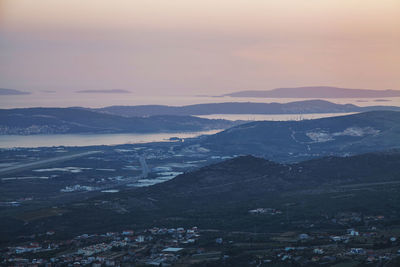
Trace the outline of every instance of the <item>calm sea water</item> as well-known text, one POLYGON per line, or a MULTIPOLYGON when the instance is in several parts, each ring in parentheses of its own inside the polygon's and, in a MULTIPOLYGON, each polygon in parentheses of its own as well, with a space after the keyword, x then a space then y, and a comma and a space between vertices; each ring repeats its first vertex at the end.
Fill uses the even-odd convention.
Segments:
POLYGON ((0 135, 0 148, 27 147, 31 148, 36 147, 68 146, 81 146, 104 145, 131 144, 168 141, 170 137, 189 138, 199 136, 199 135, 214 134, 222 130, 213 130, 209 131, 205 131, 186 133, 168 133, 146 134, 65 134, 43 135, 30 135, 26 136, 16 135, 0 135))

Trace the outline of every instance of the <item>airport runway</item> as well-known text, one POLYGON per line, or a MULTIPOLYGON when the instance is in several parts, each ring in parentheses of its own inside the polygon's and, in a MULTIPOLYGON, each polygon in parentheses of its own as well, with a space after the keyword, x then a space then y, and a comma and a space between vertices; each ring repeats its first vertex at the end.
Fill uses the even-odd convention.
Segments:
POLYGON ((39 167, 46 166, 51 164, 70 160, 94 154, 100 153, 103 151, 89 151, 85 152, 69 155, 57 157, 26 163, 19 164, 9 167, 1 169, 0 170, 0 175, 14 173, 39 167))

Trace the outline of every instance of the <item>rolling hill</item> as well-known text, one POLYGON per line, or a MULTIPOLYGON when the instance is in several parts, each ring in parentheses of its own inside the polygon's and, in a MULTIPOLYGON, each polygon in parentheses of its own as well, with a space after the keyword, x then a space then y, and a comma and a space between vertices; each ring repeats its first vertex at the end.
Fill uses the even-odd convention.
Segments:
POLYGON ((350 115, 312 120, 292 121, 258 121, 236 126, 219 133, 207 137, 202 140, 202 145, 207 148, 227 154, 252 154, 275 160, 292 161, 298 161, 306 158, 333 155, 348 155, 396 148, 400 148, 400 112, 390 111, 373 111, 350 115))
POLYGON ((120 116, 95 112, 87 110, 71 108, 26 108, 24 109, 6 109, 0 110, 0 134, 55 134, 78 133, 146 133, 169 132, 199 131, 203 130, 228 128, 236 123, 223 120, 211 120, 188 116, 160 116, 127 118, 120 116))

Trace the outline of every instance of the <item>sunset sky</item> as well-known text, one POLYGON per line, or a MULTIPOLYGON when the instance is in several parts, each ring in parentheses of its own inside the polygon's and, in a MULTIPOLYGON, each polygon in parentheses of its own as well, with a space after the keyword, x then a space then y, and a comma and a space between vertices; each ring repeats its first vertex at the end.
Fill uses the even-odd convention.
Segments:
POLYGON ((61 92, 83 90, 99 90, 120 89, 129 90, 138 95, 167 94, 220 94, 244 89, 260 90, 295 86, 328 85, 352 88, 381 89, 400 89, 400 0, 180 0, 0 0, 0 88, 8 88, 34 92, 46 90, 61 92))

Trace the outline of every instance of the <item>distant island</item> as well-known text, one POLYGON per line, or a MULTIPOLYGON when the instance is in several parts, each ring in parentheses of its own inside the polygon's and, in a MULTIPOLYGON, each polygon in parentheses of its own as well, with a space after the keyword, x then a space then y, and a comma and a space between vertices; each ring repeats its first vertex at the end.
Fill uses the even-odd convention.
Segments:
POLYGON ((10 89, 0 88, 0 95, 27 95, 32 93, 28 92, 27 92, 14 89, 10 89))
POLYGON ((131 93, 130 91, 121 89, 113 89, 109 90, 84 90, 76 91, 76 93, 92 93, 97 94, 97 93, 118 94, 127 94, 131 93))
POLYGON ((227 94, 222 96, 239 97, 268 98, 368 98, 391 97, 400 97, 400 90, 380 90, 358 89, 351 89, 334 87, 324 86, 310 86, 308 87, 280 88, 269 90, 256 90, 240 91, 227 94))
POLYGON ((112 106, 90 110, 105 113, 127 117, 140 117, 160 115, 181 115, 189 116, 200 115, 223 114, 301 114, 324 113, 339 113, 362 112, 376 110, 389 110, 400 111, 400 107, 392 106, 374 106, 362 107, 351 104, 338 104, 323 100, 314 100, 298 101, 286 103, 262 103, 240 102, 214 103, 210 103, 182 106, 149 105, 131 106, 112 106))

